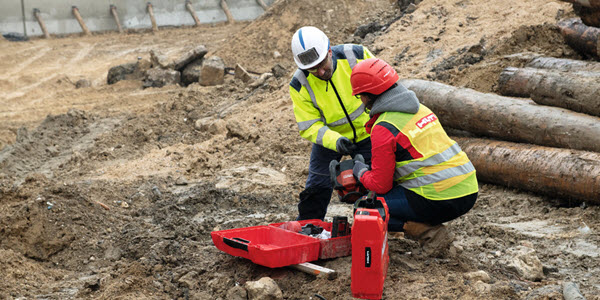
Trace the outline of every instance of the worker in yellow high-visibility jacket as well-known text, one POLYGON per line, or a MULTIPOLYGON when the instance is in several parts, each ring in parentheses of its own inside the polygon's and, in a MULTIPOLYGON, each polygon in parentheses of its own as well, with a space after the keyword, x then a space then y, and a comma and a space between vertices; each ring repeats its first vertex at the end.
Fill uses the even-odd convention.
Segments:
POLYGON ((360 100, 352 94, 350 79, 352 68, 359 62, 373 56, 369 50, 359 45, 347 44, 331 46, 328 38, 321 30, 307 25, 296 31, 292 39, 291 46, 295 61, 298 67, 290 83, 289 90, 300 135, 313 143, 309 167, 309 173, 304 190, 300 194, 299 210, 298 220, 311 219, 321 219, 325 217, 333 189, 328 168, 332 160, 340 160, 343 155, 351 155, 362 154, 368 164, 370 162, 371 150, 369 135, 364 126, 369 119, 360 100))

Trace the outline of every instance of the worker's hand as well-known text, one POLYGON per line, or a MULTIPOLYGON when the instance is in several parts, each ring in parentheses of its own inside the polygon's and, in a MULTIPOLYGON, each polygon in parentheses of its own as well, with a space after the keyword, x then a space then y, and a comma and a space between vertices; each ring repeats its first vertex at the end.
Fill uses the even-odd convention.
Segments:
POLYGON ((357 147, 354 143, 351 142, 348 138, 344 137, 340 137, 336 142, 336 146, 337 152, 343 155, 349 155, 355 151, 357 147))
POLYGON ((355 160, 353 170, 353 175, 360 181, 361 176, 367 171, 369 170, 369 166, 361 161, 355 160))

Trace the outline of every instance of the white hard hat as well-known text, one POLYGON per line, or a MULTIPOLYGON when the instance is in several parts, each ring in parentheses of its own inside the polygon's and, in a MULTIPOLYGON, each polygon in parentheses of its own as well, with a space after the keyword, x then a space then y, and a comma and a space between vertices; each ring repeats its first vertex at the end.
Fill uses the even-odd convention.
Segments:
POLYGON ((295 62, 300 69, 309 69, 320 63, 327 55, 329 48, 329 39, 322 31, 315 27, 309 26, 305 26, 296 31, 292 38, 291 46, 295 62))

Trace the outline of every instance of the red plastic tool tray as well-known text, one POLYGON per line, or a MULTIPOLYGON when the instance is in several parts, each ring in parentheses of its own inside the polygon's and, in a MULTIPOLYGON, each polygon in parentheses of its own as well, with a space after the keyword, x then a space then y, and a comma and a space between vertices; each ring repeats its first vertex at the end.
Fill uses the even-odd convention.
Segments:
MULTIPOLYGON (((351 235, 327 239, 319 239, 281 228, 279 227, 287 222, 266 225, 210 232, 213 242, 218 249, 231 255, 246 258, 257 264, 273 268, 280 267, 323 259, 351 255, 351 235)), ((304 220, 298 222, 303 226, 309 223, 322 227, 327 231, 331 231, 332 224, 318 220, 304 220)))

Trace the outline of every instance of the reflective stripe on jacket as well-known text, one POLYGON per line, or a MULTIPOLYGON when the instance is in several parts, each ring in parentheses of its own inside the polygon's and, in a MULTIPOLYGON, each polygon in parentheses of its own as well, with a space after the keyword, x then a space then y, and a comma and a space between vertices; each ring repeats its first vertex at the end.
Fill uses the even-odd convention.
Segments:
POLYGON ((332 150, 336 150, 336 142, 342 135, 356 143, 369 137, 363 125, 370 119, 364 110, 364 106, 360 100, 352 95, 352 88, 350 82, 351 69, 359 62, 373 56, 368 49, 359 45, 345 44, 332 47, 333 74, 330 80, 326 81, 319 79, 308 72, 298 69, 291 80, 289 90, 292 101, 295 116, 301 137, 332 150))
POLYGON ((472 194, 478 191, 478 186, 474 167, 465 153, 456 142, 448 137, 434 113, 424 105, 420 105, 419 111, 415 114, 396 112, 385 112, 378 117, 375 125, 382 122, 390 123, 405 136, 412 146, 412 150, 420 154, 409 160, 396 161, 396 168, 394 174, 394 182, 430 200, 443 200, 452 199, 472 194))

